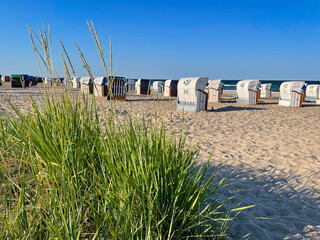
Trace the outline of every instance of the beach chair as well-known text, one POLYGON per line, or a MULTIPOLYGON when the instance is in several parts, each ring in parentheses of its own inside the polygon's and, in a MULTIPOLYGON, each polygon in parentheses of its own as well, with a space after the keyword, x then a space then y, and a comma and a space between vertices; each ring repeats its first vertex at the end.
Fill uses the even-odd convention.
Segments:
POLYGON ((95 78, 94 79, 94 87, 93 85, 94 90, 94 94, 95 96, 99 96, 104 97, 102 96, 107 96, 108 92, 107 83, 107 78, 105 77, 97 77, 95 78))
POLYGON ((121 100, 126 100, 126 84, 127 78, 123 76, 109 76, 108 79, 107 88, 108 86, 108 99, 121 100))
POLYGON ((177 96, 177 88, 179 80, 175 80, 169 79, 170 80, 166 80, 164 86, 164 96, 166 97, 170 97, 177 96))
POLYGON ((62 82, 62 78, 53 78, 52 83, 53 86, 59 86, 62 82))
POLYGON ((32 76, 28 76, 28 78, 29 84, 27 84, 31 87, 33 87, 37 85, 38 83, 37 78, 36 78, 32 76))
POLYGON ((305 82, 303 81, 291 81, 289 82, 283 82, 280 86, 280 92, 279 105, 290 107, 302 107, 303 97, 303 93, 302 88, 305 84, 305 82))
POLYGON ((260 84, 259 80, 242 80, 237 83, 237 98, 236 96, 237 103, 239 103, 251 105, 256 105, 258 104, 259 92, 259 88, 260 84))
POLYGON ((80 81, 81 77, 76 77, 74 76, 71 78, 72 86, 74 89, 78 89, 82 86, 80 86, 80 81))
POLYGON ((89 77, 82 77, 80 80, 80 84, 81 84, 80 88, 82 93, 87 94, 92 94, 93 92, 93 82, 91 78, 89 77))
POLYGON ((318 93, 316 104, 320 104, 320 90, 318 93))
POLYGON ((11 87, 14 88, 25 88, 26 86, 26 76, 28 75, 16 74, 12 74, 11 77, 11 87))
POLYGON ((162 93, 163 92, 164 84, 162 81, 154 81, 152 87, 153 92, 160 93, 162 93))
POLYGON ((44 81, 45 84, 48 88, 48 86, 51 87, 52 85, 52 78, 48 77, 46 77, 44 81))
POLYGON ((132 91, 136 90, 135 89, 135 81, 132 79, 127 79, 126 85, 127 89, 127 92, 132 91))
POLYGON ((10 82, 11 81, 11 77, 9 76, 4 76, 4 82, 10 82))
POLYGON ((136 90, 138 95, 145 94, 150 94, 151 90, 150 92, 150 80, 148 79, 138 79, 137 83, 136 84, 136 90))
POLYGON ((221 79, 218 79, 214 80, 208 80, 208 86, 206 87, 206 91, 208 94, 208 102, 213 102, 211 103, 217 102, 221 102, 222 86, 222 84, 221 79))
POLYGON ((36 79, 38 83, 42 83, 43 82, 43 78, 41 77, 37 77, 36 75, 35 79, 36 79))
POLYGON ((272 94, 271 88, 272 84, 273 83, 267 83, 265 84, 261 84, 261 87, 259 88, 260 90, 260 98, 271 98, 272 94))
POLYGON ((181 78, 178 83, 178 93, 177 106, 177 110, 192 111, 198 112, 199 111, 208 109, 207 108, 207 94, 205 91, 206 86, 208 81, 208 77, 194 77, 190 78, 181 78))
POLYGON ((317 102, 320 90, 320 85, 318 84, 310 84, 312 85, 307 85, 306 90, 305 102, 306 101, 313 102, 317 102))
POLYGON ((64 77, 63 85, 65 86, 66 90, 72 90, 73 89, 73 85, 72 78, 70 80, 69 76, 65 78, 64 77))

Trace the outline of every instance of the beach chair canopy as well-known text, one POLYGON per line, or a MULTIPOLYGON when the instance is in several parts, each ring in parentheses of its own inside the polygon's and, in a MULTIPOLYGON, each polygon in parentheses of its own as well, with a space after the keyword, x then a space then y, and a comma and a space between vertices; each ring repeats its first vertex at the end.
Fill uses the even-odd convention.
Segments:
POLYGON ((148 79, 138 79, 137 84, 137 86, 140 86, 142 92, 143 91, 148 91, 150 83, 150 80, 148 79))
POLYGON ((88 85, 89 83, 93 83, 90 77, 81 77, 80 82, 81 84, 85 84, 88 85))
POLYGON ((75 82, 80 82, 81 77, 73 77, 75 76, 71 77, 71 81, 74 83, 75 82))
POLYGON ((94 83, 97 85, 106 85, 107 83, 107 78, 105 77, 98 77, 94 78, 94 83))
POLYGON ((238 98, 248 98, 249 96, 249 90, 257 91, 260 85, 260 84, 259 80, 242 80, 237 83, 237 94, 238 98))
POLYGON ((208 81, 208 77, 192 77, 190 78, 181 78, 178 83, 178 93, 179 101, 182 102, 197 102, 197 91, 199 91, 199 90, 204 92, 208 81))
POLYGON ((22 74, 13 74, 12 73, 11 78, 16 79, 24 79, 22 80, 27 79, 28 75, 22 74))
POLYGON ((309 97, 318 98, 320 87, 320 85, 318 84, 310 84, 312 85, 308 85, 306 89, 306 97, 309 97))
POLYGON ((177 85, 179 81, 180 80, 175 80, 170 79, 166 80, 164 85, 168 87, 172 87, 177 86, 177 85))
POLYGON ((290 81, 288 82, 283 82, 280 86, 280 99, 285 99, 290 100, 291 98, 291 94, 293 91, 298 92, 302 92, 302 88, 305 84, 305 82, 303 81, 290 81))
POLYGON ((160 81, 154 81, 153 84, 153 88, 156 88, 160 86, 164 85, 164 82, 160 81))
POLYGON ((179 80, 175 80, 169 79, 165 81, 164 88, 164 96, 177 96, 177 88, 179 80))
POLYGON ((121 81, 126 82, 126 77, 120 76, 110 76, 109 75, 108 80, 109 78, 108 83, 111 83, 112 81, 116 82, 117 81, 121 81))
POLYGON ((209 88, 213 88, 213 89, 217 90, 223 86, 220 85, 222 85, 221 81, 223 80, 221 79, 216 79, 214 80, 208 80, 208 86, 209 88))
POLYGON ((270 90, 272 85, 271 83, 267 83, 265 84, 261 84, 260 89, 265 91, 266 90, 270 90))

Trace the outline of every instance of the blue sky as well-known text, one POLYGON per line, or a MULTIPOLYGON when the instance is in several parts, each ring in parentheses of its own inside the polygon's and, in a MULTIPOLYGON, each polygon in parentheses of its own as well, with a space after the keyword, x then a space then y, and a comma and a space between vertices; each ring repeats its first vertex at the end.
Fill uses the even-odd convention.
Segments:
POLYGON ((27 24, 36 30, 44 21, 46 25, 50 24, 52 37, 55 65, 62 76, 63 70, 60 55, 59 37, 63 41, 75 67, 77 75, 87 75, 84 70, 73 40, 80 46, 95 76, 104 75, 104 70, 85 20, 93 20, 104 46, 105 54, 108 59, 109 35, 113 37, 113 57, 114 67, 119 75, 124 75, 130 78, 176 78, 192 76, 206 76, 210 78, 235 79, 253 78, 260 79, 287 79, 320 80, 320 0, 277 0, 240 0, 182 1, 168 0, 130 1, 118 0, 101 2, 96 0, 86 1, 42 1, 38 0, 20 1, 12 1, 0 0, 1 17, 0 22, 0 74, 25 73, 36 76, 39 72, 27 30, 27 24))

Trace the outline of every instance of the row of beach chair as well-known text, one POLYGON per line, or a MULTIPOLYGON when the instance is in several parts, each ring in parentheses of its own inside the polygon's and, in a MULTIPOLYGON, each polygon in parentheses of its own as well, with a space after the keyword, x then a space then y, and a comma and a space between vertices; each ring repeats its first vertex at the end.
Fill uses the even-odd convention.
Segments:
MULTIPOLYGON (((180 80, 175 80, 171 79, 164 81, 154 81, 151 88, 151 80, 147 79, 139 79, 136 81, 120 76, 110 76, 108 77, 97 77, 92 80, 90 77, 72 77, 70 81, 62 81, 67 90, 76 89, 80 89, 82 93, 111 98, 118 100, 125 100, 127 92, 135 90, 138 95, 143 94, 150 94, 151 90, 157 93, 163 93, 165 97, 173 97, 177 96, 177 110, 195 111, 206 110, 208 103, 220 102, 224 86, 221 79, 210 80, 206 77, 181 78, 180 80)), ((290 81, 281 83, 280 92, 279 105, 290 107, 301 107, 304 101, 314 102, 320 105, 320 84, 316 84, 306 85, 304 81, 290 81)), ((242 104, 257 105, 260 98, 270 98, 272 94, 271 87, 271 83, 261 84, 259 80, 251 79, 238 82, 236 88, 237 93, 236 98, 236 102, 242 104)), ((11 87, 27 87, 37 85, 38 82, 42 82, 42 78, 30 76, 23 74, 14 74, 10 76, 0 76, 1 82, 11 82, 11 87)), ((44 82, 46 86, 58 85, 62 83, 61 79, 53 78, 45 78, 44 82)))
MULTIPOLYGON (((206 77, 198 77, 196 78, 182 78, 179 80, 168 80, 164 83, 160 81, 153 82, 152 89, 155 93, 160 93, 164 92, 164 96, 177 96, 177 110, 194 111, 207 110, 208 102, 220 102, 223 89, 223 84, 220 79, 214 80, 210 80, 206 77)), ((301 107, 304 101, 317 102, 315 103, 320 104, 320 85, 314 84, 306 86, 305 81, 290 81, 288 82, 283 82, 280 87, 280 94, 279 105, 290 107, 301 107)), ((243 80, 238 82, 236 87, 237 91, 236 102, 241 104, 256 105, 258 104, 259 98, 269 98, 272 96, 271 83, 261 84, 259 80, 250 79, 248 80, 243 80)), ((150 80, 146 79, 139 79, 135 85, 137 94, 150 94, 150 80)))

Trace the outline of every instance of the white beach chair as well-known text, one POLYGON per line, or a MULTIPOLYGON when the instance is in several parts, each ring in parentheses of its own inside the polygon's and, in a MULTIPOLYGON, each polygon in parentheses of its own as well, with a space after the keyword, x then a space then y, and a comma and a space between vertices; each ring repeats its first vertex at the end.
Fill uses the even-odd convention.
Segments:
POLYGON ((155 81, 153 82, 153 86, 152 88, 153 92, 160 93, 164 92, 163 91, 164 83, 161 81, 155 81))
POLYGON ((259 88, 260 84, 259 80, 242 80, 237 83, 237 95, 236 100, 237 98, 237 103, 247 104, 250 105, 254 105, 258 104, 259 92, 259 88))
POLYGON ((206 86, 208 81, 208 77, 193 77, 191 78, 181 78, 178 83, 178 93, 177 106, 177 110, 192 111, 196 111, 206 110, 207 108, 207 94, 205 91, 206 86))
POLYGON ((64 80, 63 84, 65 85, 66 90, 71 90, 73 85, 72 82, 72 80, 69 80, 67 76, 64 80))
POLYGON ((127 92, 132 91, 136 90, 135 89, 135 81, 132 79, 127 79, 126 85, 127 87, 127 92))
POLYGON ((208 80, 208 87, 207 85, 206 90, 208 94, 208 102, 221 102, 222 86, 222 84, 221 79, 216 79, 214 80, 208 80))
POLYGON ((80 84, 80 79, 82 78, 73 76, 71 79, 72 83, 72 87, 75 89, 77 89, 81 87, 80 84))
POLYGON ((177 96, 177 88, 179 80, 175 80, 169 79, 170 80, 166 80, 164 86, 164 96, 166 97, 170 97, 177 96))
POLYGON ((267 83, 265 84, 261 84, 261 87, 259 88, 260 90, 260 98, 271 98, 272 94, 271 88, 272 84, 273 83, 267 83))
POLYGON ((303 97, 303 91, 301 90, 305 83, 304 81, 292 81, 288 82, 283 82, 280 86, 280 94, 279 105, 290 107, 302 107, 303 97))
POLYGON ((318 84, 310 84, 312 85, 307 85, 306 90, 305 102, 306 101, 313 102, 317 102, 320 90, 320 85, 318 84))
POLYGON ((93 90, 95 96, 107 96, 108 92, 107 91, 107 78, 102 76, 103 77, 95 77, 94 80, 94 87, 93 85, 94 90, 94 92, 93 90))
POLYGON ((148 79, 138 79, 138 81, 136 83, 136 90, 138 95, 145 94, 150 94, 150 80, 148 79))
POLYGON ((80 88, 82 93, 87 94, 92 94, 93 92, 93 82, 90 77, 81 77, 80 82, 81 86, 80 88))
POLYGON ((47 87, 50 86, 52 86, 52 78, 48 77, 46 77, 44 82, 47 87))

